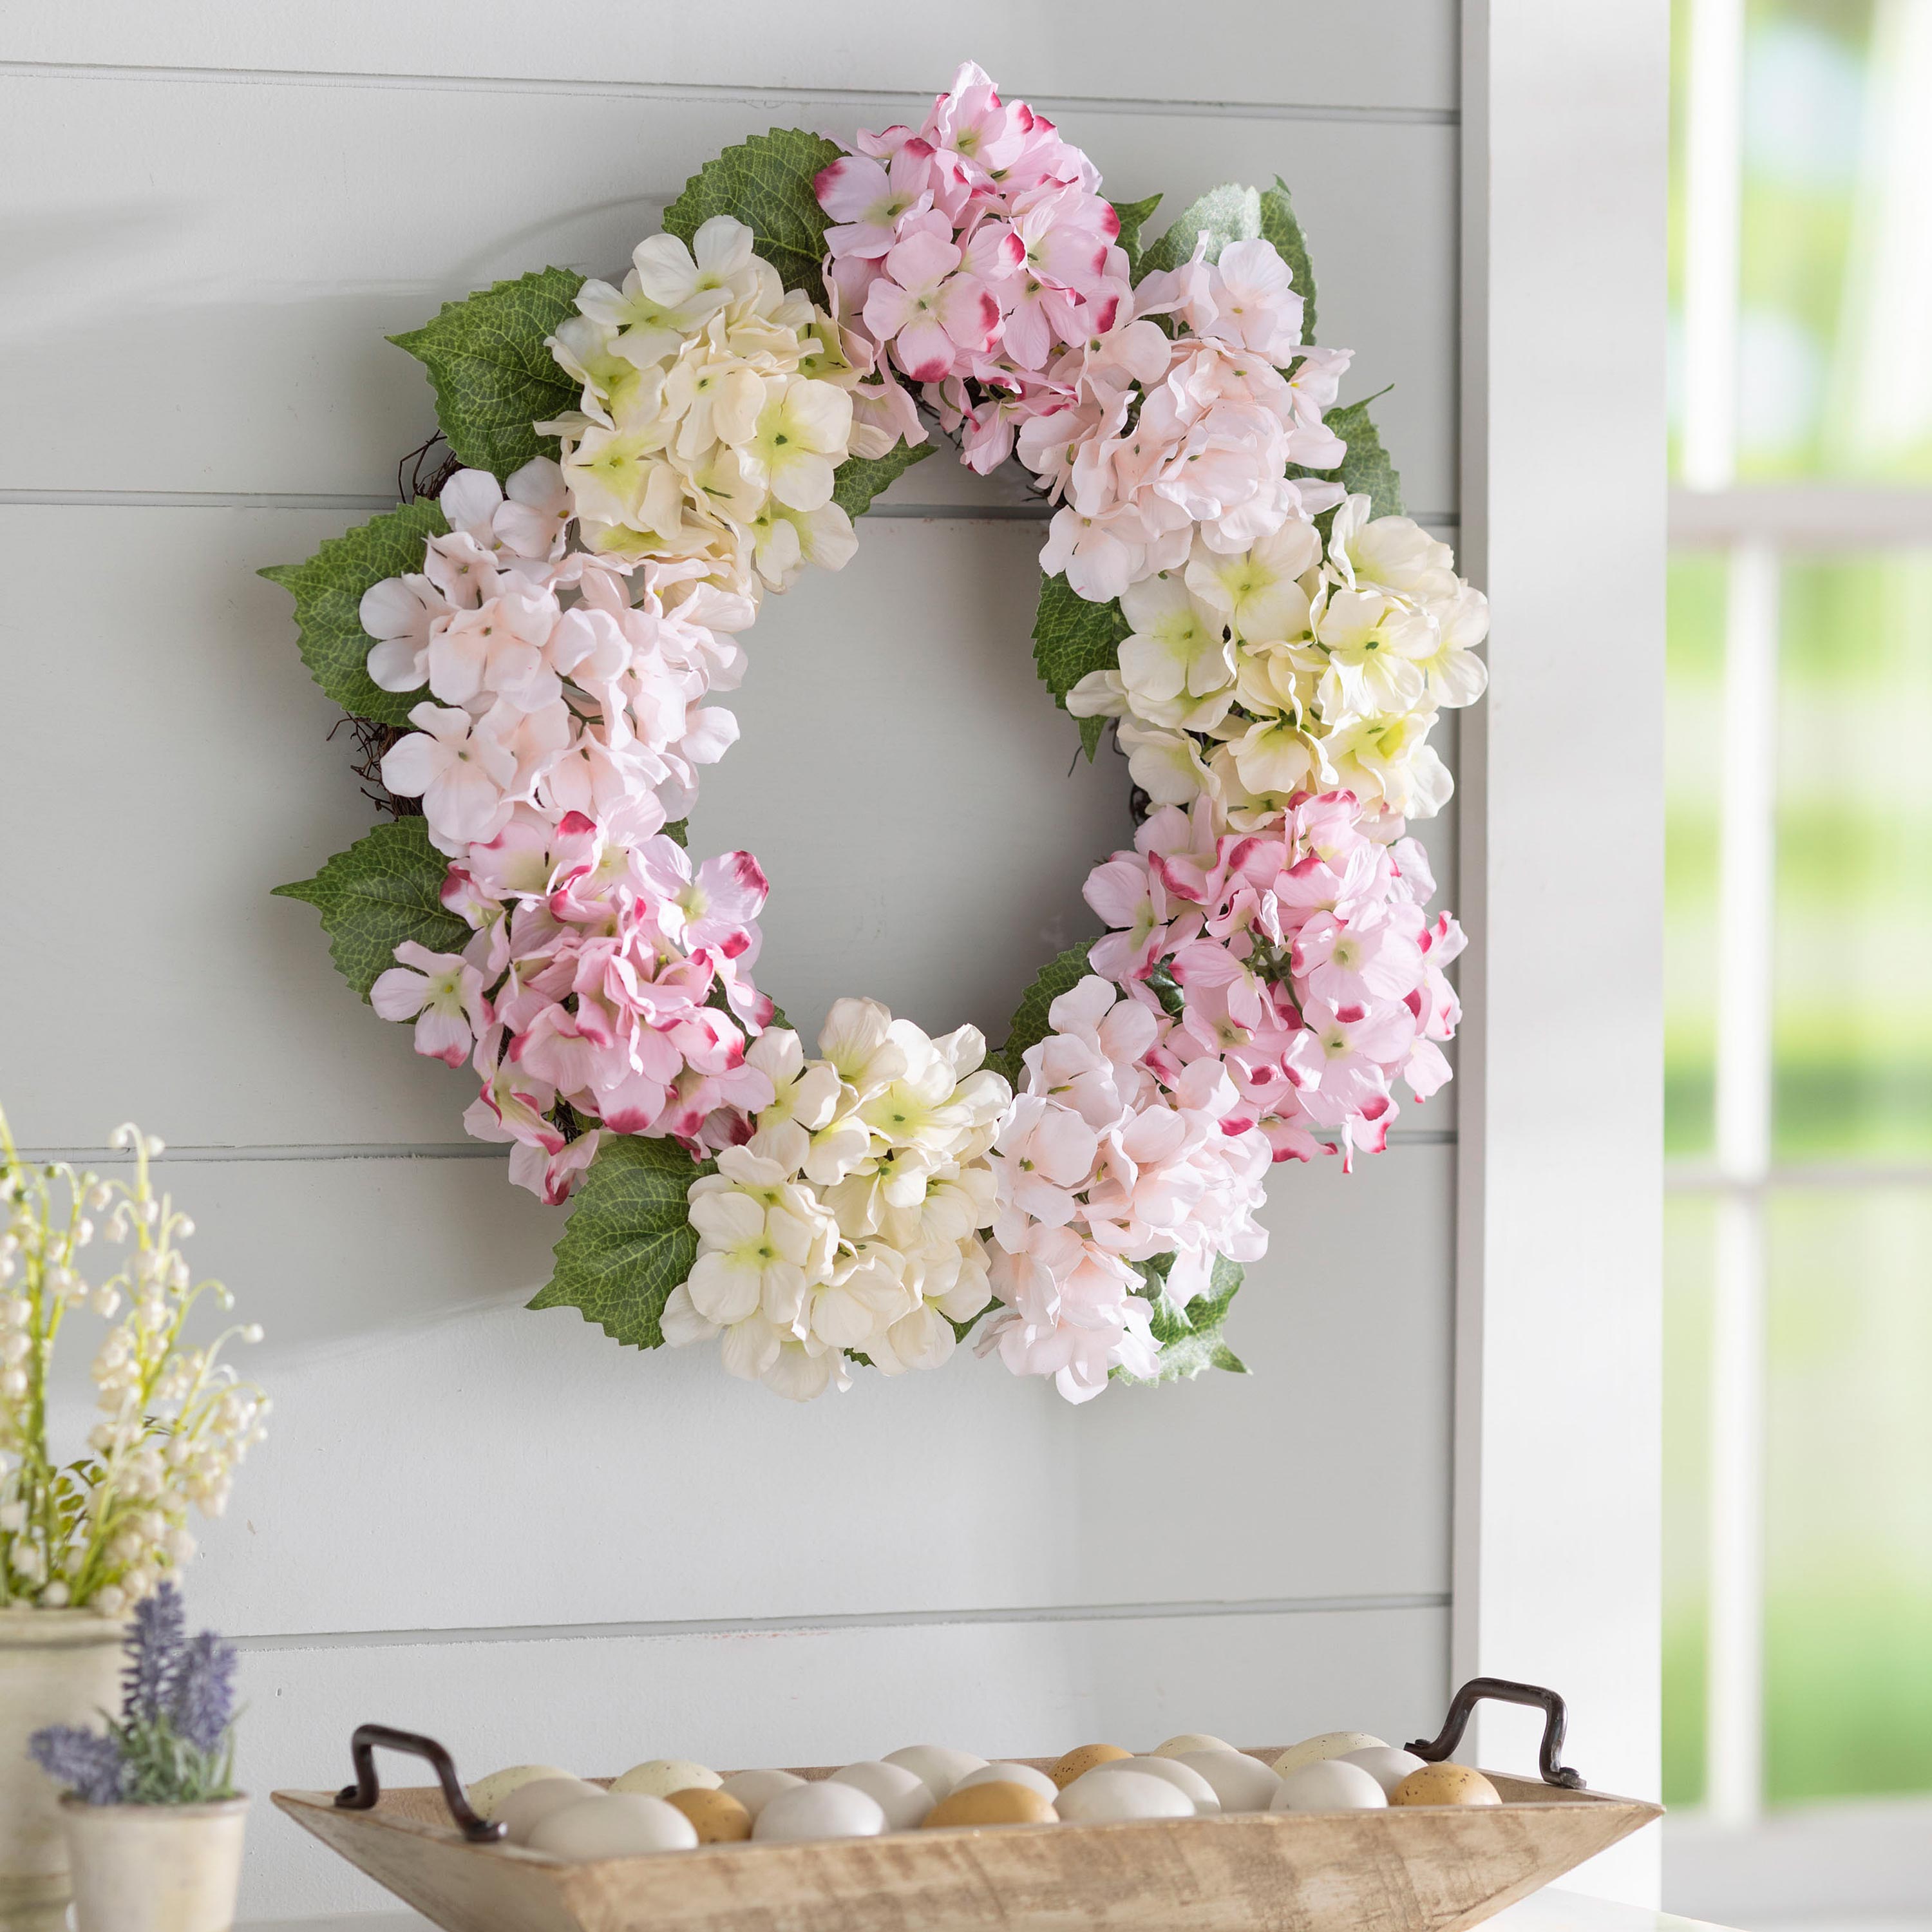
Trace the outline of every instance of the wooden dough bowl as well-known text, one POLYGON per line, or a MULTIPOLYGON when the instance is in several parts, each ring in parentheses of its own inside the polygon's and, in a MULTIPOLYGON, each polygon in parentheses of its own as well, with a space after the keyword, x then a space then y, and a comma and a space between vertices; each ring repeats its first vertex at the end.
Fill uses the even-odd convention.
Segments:
MULTIPOLYGON (((436 1786, 391 1789, 370 1810, 340 1809, 332 1792, 275 1792, 277 1807, 447 1932, 1084 1932, 1093 1927, 1145 1932, 1462 1932, 1660 1816, 1656 1805, 1492 1773, 1502 1807, 1405 1808, 1318 1814, 1234 1814, 1177 1820, 943 1828, 811 1843, 746 1843, 581 1863, 464 1837, 436 1786)), ((1269 1762, 1283 1747, 1252 1754, 1269 1762)))

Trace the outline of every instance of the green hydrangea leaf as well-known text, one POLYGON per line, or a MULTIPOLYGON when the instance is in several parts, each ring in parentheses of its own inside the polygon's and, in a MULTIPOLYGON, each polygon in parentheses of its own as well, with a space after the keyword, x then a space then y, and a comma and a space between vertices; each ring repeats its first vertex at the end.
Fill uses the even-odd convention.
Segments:
POLYGON ((1022 998, 1004 1046, 987 1056, 986 1064, 1017 1088, 1024 1075, 1023 1054, 1050 1032, 1049 1010, 1053 1002, 1091 972, 1087 957, 1093 942, 1089 940, 1066 950, 1042 968, 1022 998))
POLYGON ((820 272, 829 218, 818 206, 813 184, 817 175, 838 158, 842 151, 829 139, 796 129, 773 129, 722 152, 688 180, 680 196, 664 211, 664 230, 689 244, 702 223, 716 214, 730 214, 752 230, 754 250, 776 270, 786 290, 802 290, 821 307, 826 299, 820 272))
POLYGON ((440 896, 450 862, 430 844, 425 820, 415 816, 379 826, 351 848, 332 858, 314 879, 274 888, 274 894, 309 902, 320 910, 334 963, 351 986, 365 1001, 376 977, 393 965, 395 946, 412 939, 436 952, 458 952, 472 936, 468 924, 442 906, 440 896))
POLYGON ((1116 1368, 1113 1378, 1144 1386, 1193 1377, 1210 1368, 1243 1375, 1250 1372, 1226 1344, 1223 1332, 1228 1309, 1244 1278, 1244 1268, 1222 1256, 1215 1258, 1208 1292, 1177 1313, 1162 1298, 1162 1285, 1174 1258, 1171 1254, 1136 1265, 1142 1276, 1146 1294, 1154 1308, 1150 1329, 1160 1349, 1157 1373, 1150 1378, 1133 1377, 1116 1368))
MULTIPOLYGON (((1117 600, 1103 604, 1090 602, 1073 591, 1062 574, 1042 577, 1033 633, 1035 662, 1040 675, 1064 710, 1067 692, 1090 672, 1117 668, 1118 644, 1132 633, 1117 600)), ((1082 742, 1090 760, 1093 758, 1105 720, 1082 720, 1082 742)))
POLYGON ((699 1165, 674 1140, 626 1136, 607 1138, 592 1163, 554 1253, 553 1279, 526 1306, 533 1310, 572 1306, 621 1344, 650 1349, 662 1345, 662 1312, 670 1292, 688 1276, 698 1252, 698 1236, 688 1220, 688 1190, 693 1180, 716 1171, 712 1162, 699 1165))
POLYGON ((1208 236, 1207 260, 1218 261, 1222 249, 1230 242, 1258 238, 1262 232, 1261 199, 1257 189, 1229 183, 1211 190, 1187 208, 1144 254, 1139 268, 1142 276, 1170 270, 1191 259, 1198 237, 1204 233, 1208 236))
POLYGON ((1162 196, 1158 192, 1136 202, 1113 204, 1120 225, 1118 242, 1128 256, 1130 280, 1138 280, 1144 248, 1142 236, 1144 226, 1156 210, 1162 196))
POLYGON ((574 272, 552 267, 497 284, 459 302, 446 304, 435 318, 420 328, 388 338, 424 364, 435 391, 437 422, 452 451, 466 466, 486 470, 501 478, 539 455, 556 456, 557 440, 539 435, 533 426, 578 406, 581 390, 556 364, 545 341, 574 310, 574 299, 586 278, 574 272))
POLYGON ((1344 463, 1338 469, 1324 472, 1292 467, 1290 475, 1323 476, 1338 480, 1350 494, 1363 494, 1370 496, 1372 515, 1400 514, 1403 509, 1399 476, 1370 416, 1370 405, 1379 398, 1372 398, 1358 403, 1330 410, 1324 416, 1324 423, 1348 444, 1344 463))
POLYGON ((1262 192, 1259 198, 1260 236, 1274 245, 1290 269, 1293 289, 1301 296, 1304 305, 1302 340, 1308 344, 1316 341, 1316 286, 1304 238, 1293 210, 1286 183, 1278 176, 1274 187, 1262 192))
POLYGON ((358 613, 362 596, 372 585, 387 578, 422 570, 427 538, 446 533, 448 526, 435 501, 424 500, 403 506, 322 544, 314 556, 301 564, 266 566, 257 574, 284 586, 295 596, 301 656, 320 689, 350 714, 397 725, 406 724, 408 711, 426 694, 386 692, 368 677, 366 658, 376 640, 362 629, 358 613))
POLYGON ((832 500, 854 519, 865 512, 873 500, 909 467, 932 454, 937 446, 930 436, 926 442, 914 446, 902 440, 884 456, 873 460, 851 456, 836 470, 832 500))

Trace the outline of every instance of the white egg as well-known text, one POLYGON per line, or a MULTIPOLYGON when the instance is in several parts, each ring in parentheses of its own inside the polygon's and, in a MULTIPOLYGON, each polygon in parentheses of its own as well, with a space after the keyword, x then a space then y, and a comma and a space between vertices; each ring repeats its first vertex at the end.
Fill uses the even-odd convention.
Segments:
POLYGON ((1384 1741, 1371 1734, 1351 1731, 1336 1731, 1313 1736, 1288 1748, 1274 1760, 1273 1767, 1277 1775, 1283 1777, 1309 1763, 1340 1757, 1353 1750, 1385 1747, 1384 1741))
POLYGON ((466 1787, 466 1795, 473 1809, 487 1820, 494 1820, 504 1802, 514 1792, 526 1784, 538 1781, 572 1779, 574 1775, 556 1766, 544 1765, 518 1765, 491 1773, 466 1787))
POLYGON ((566 1859, 590 1860, 696 1848, 699 1839, 691 1820, 661 1798, 638 1793, 610 1795, 564 1807, 545 1817, 530 1835, 527 1848, 566 1859))
POLYGON ((753 1826, 754 1840, 796 1841, 878 1835, 886 1828, 886 1814, 875 1799, 854 1785, 827 1780, 805 1783, 772 1797, 760 1811, 753 1826))
POLYGON ((884 1812, 889 1831, 905 1831, 919 1826, 937 1801, 925 1782, 906 1767, 880 1761, 861 1761, 844 1766, 832 1774, 832 1780, 854 1786, 872 1798, 884 1812))
POLYGON ((1196 1815, 1194 1803, 1183 1791, 1165 1779, 1144 1772, 1096 1768, 1076 1780, 1058 1794, 1057 1808, 1062 1822, 1088 1823, 1141 1819, 1192 1817, 1196 1815))
POLYGON ((1389 1802, 1381 1784, 1366 1769, 1340 1756, 1315 1760, 1291 1771, 1281 1781, 1280 1787, 1270 1808, 1276 1812, 1324 1812, 1347 1810, 1386 1808, 1389 1802))
POLYGON ((738 1772, 724 1780, 719 1789, 740 1801, 754 1821, 766 1803, 784 1791, 801 1785, 806 1781, 794 1773, 778 1769, 751 1769, 738 1772))
POLYGON ((958 1791, 979 1784, 993 1782, 1018 1783, 1046 1798, 1050 1802, 1057 1801, 1059 1789, 1046 1773, 1027 1765, 1010 1761, 994 1761, 965 1774, 952 1789, 958 1791))
POLYGON ((1088 1775, 1127 1772, 1160 1777, 1190 1798, 1197 1815, 1217 1815, 1222 1808, 1214 1788, 1193 1768, 1174 1759, 1152 1755, 1110 1761, 1094 1768, 1088 1775))
POLYGON ((1214 1789, 1223 1811, 1230 1813, 1268 1810, 1280 1783, 1272 1770, 1258 1760, 1235 1750, 1187 1752, 1175 1760, 1197 1772, 1214 1789))
POLYGON ((1178 1758, 1184 1754, 1201 1750, 1227 1750, 1236 1748, 1217 1737, 1205 1733, 1180 1733, 1166 1740, 1148 1755, 1163 1759, 1178 1758))
POLYGON ((602 1799, 606 1795, 599 1786, 568 1775, 532 1781, 520 1786, 499 1805, 495 1819, 504 1825, 508 1840, 514 1844, 526 1844, 532 1831, 551 1814, 566 1807, 592 1799, 602 1799))
POLYGON ((927 1785, 936 1802, 944 1798, 968 1772, 980 1768, 988 1762, 982 1757, 948 1748, 919 1744, 886 1754, 883 1762, 909 1769, 927 1785))
POLYGON ((1368 1772, 1380 1784, 1385 1795, 1389 1794, 1413 1771, 1420 1768, 1425 1761, 1412 1753, 1387 1745, 1378 1745, 1342 1754, 1338 1761, 1358 1766, 1368 1772))
POLYGON ((614 1781, 610 1789, 614 1794, 633 1794, 664 1798, 676 1791, 694 1788, 716 1789, 722 1781, 717 1772, 690 1760, 655 1759, 634 1766, 614 1781))

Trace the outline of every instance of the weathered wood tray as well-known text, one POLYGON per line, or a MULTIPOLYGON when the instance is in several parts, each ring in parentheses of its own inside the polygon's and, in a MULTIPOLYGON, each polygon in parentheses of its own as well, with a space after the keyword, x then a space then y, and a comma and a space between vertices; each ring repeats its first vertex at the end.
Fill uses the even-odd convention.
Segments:
POLYGON ((445 1786, 376 1790, 368 1745, 428 1743, 370 1726, 358 1734, 358 1785, 342 1792, 276 1792, 277 1807, 448 1932, 1077 1932, 1090 1926, 1162 1932, 1462 1932, 1660 1816, 1658 1805, 1589 1792, 1556 1762, 1562 1722, 1560 1700, 1496 1680, 1478 1680, 1460 1693, 1444 1734, 1418 1753, 1447 1757, 1477 1696, 1506 1694, 1550 1710, 1540 1781, 1489 1773, 1505 1802, 1500 1808, 1414 1808, 1317 1814, 1250 1814, 1102 1824, 945 1828, 805 1844, 757 1842, 573 1864, 501 1843, 479 1843, 444 1753, 430 1746, 445 1786))

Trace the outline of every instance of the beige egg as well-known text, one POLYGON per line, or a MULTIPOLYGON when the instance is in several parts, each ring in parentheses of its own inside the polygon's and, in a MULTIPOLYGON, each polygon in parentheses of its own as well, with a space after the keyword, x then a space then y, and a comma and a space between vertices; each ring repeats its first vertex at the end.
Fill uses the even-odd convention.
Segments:
POLYGON ((1273 1811, 1309 1813, 1386 1808, 1390 1802, 1378 1781, 1362 1767, 1338 1758, 1323 1758, 1304 1764, 1283 1777, 1270 1808, 1273 1811))
POLYGON ((1225 1741, 1208 1733, 1180 1733, 1168 1738, 1148 1755, 1165 1759, 1178 1758, 1184 1754, 1198 1750, 1235 1749, 1225 1741))
POLYGON ((579 1802, 604 1798, 606 1795, 599 1786, 570 1776, 535 1780, 521 1786, 499 1805, 495 1820, 505 1826, 507 1840, 512 1844, 526 1844, 532 1831, 552 1814, 579 1802))
POLYGON ((1358 1765, 1378 1780, 1386 1794, 1390 1794, 1411 1772, 1422 1768, 1424 1761, 1412 1753, 1384 1745, 1363 1748, 1342 1754, 1339 1761, 1358 1765))
POLYGON ((784 1791, 799 1786, 806 1781, 794 1773, 778 1769, 754 1768, 737 1772, 724 1780, 719 1789, 743 1804, 754 1821, 766 1803, 784 1791))
POLYGON ((1310 1736, 1284 1751, 1274 1760, 1273 1767, 1277 1775, 1284 1777, 1310 1763, 1342 1756, 1356 1750, 1386 1748, 1384 1741, 1371 1734, 1349 1731, 1336 1731, 1310 1736))
POLYGON ((610 1787, 612 1793, 664 1797, 676 1791, 690 1789, 717 1789, 723 1782, 717 1772, 690 1760, 655 1759, 635 1765, 614 1780, 610 1787))
POLYGON ((1057 1787, 1063 1790, 1100 1763, 1128 1758, 1133 1754, 1116 1745, 1105 1743, 1083 1745, 1066 1753, 1048 1768, 1048 1774, 1057 1787))
POLYGON ((1052 1802, 1059 1788, 1046 1773, 1026 1764, 1009 1761, 994 1761, 968 1774, 954 1788, 955 1792, 983 1783, 1006 1782, 1024 1784, 1052 1802))
POLYGON ((1222 1811, 1228 1813, 1266 1811, 1280 1787, 1280 1780, 1267 1764, 1240 1751, 1227 1750, 1190 1752, 1174 1760, 1198 1772, 1214 1789, 1222 1811))
POLYGON ((1388 1802, 1394 1806, 1499 1805, 1502 1801, 1494 1784, 1479 1771, 1453 1762, 1427 1762, 1403 1778, 1389 1794, 1388 1802))
POLYGON ((754 1822, 754 1839, 797 1841, 879 1835, 886 1829, 885 1814, 875 1799, 854 1786, 828 1780, 803 1783, 772 1798, 760 1810, 754 1822))
POLYGON ((1156 1775, 1125 1769, 1105 1772, 1097 1768, 1072 1782, 1060 1792, 1056 1809, 1061 1820, 1069 1822, 1089 1823, 1142 1819, 1192 1817, 1197 1816, 1192 1800, 1174 1785, 1156 1775))
POLYGON ((970 1753, 936 1745, 921 1744, 903 1748, 886 1754, 882 1762, 909 1769, 925 1784, 937 1800, 946 1796, 963 1777, 984 1766, 987 1760, 970 1753))
POLYGON ((916 1828, 932 1808, 935 1797, 925 1782, 906 1767, 880 1761, 859 1761, 831 1774, 832 1780, 854 1786, 875 1799, 885 1814, 887 1830, 900 1831, 916 1828))
POLYGON ((682 1814, 692 1822, 700 1844, 735 1842, 750 1838, 753 1822, 749 1810, 739 1799, 721 1790, 688 1786, 668 1795, 664 1802, 682 1814))
POLYGON ((553 1765, 526 1765, 511 1766, 487 1775, 466 1787, 466 1795, 473 1809, 486 1820, 494 1820, 504 1802, 519 1788, 536 1781, 571 1779, 574 1775, 553 1765))
POLYGON ((1151 1755, 1110 1761, 1096 1767, 1090 1776, 1130 1773, 1156 1776, 1175 1786, 1192 1801, 1196 1815, 1216 1815, 1223 1809, 1214 1788, 1198 1771, 1175 1759, 1151 1755))
POLYGON ((925 1828, 1052 1823, 1058 1816, 1054 1803, 1031 1786, 1015 1781, 996 1780, 960 1786, 928 1812, 922 1822, 925 1828))
POLYGON ((535 1828, 528 1841, 528 1849, 566 1859, 583 1861, 694 1849, 699 1842, 695 1827, 686 1816, 662 1799, 640 1793, 602 1795, 597 1800, 568 1805, 551 1814, 535 1828))

